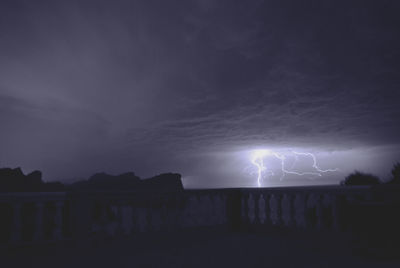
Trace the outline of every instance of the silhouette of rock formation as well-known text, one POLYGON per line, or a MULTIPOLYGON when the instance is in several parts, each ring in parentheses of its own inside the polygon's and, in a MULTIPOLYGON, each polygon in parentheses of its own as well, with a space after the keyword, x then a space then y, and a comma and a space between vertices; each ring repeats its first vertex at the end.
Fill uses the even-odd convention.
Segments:
POLYGON ((183 185, 181 179, 181 175, 176 173, 164 173, 141 181, 141 188, 145 190, 152 190, 150 189, 159 190, 183 190, 183 185))
POLYGON ((70 185, 70 189, 89 190, 114 190, 129 189, 136 188, 140 182, 140 178, 136 176, 132 171, 128 173, 124 173, 116 176, 110 175, 106 173, 97 173, 93 175, 87 180, 79 181, 70 185))
POLYGON ((60 191, 64 191, 65 189, 64 184, 57 182, 46 182, 48 183, 42 181, 42 173, 39 171, 34 171, 26 175, 22 172, 21 168, 17 168, 13 169, 9 168, 0 168, 0 192, 37 192, 60 191))
POLYGON ((97 173, 93 175, 87 180, 79 181, 67 186, 59 182, 42 182, 42 173, 39 171, 34 171, 26 175, 22 172, 21 168, 17 168, 13 169, 9 168, 0 168, 0 192, 41 192, 75 190, 124 191, 141 190, 152 191, 150 190, 171 191, 179 191, 183 190, 183 187, 180 174, 170 173, 161 174, 151 178, 142 180, 132 172, 124 173, 116 176, 103 173, 97 173))
POLYGON ((100 190, 104 191, 109 190, 127 191, 136 190, 155 190, 178 191, 183 190, 183 186, 181 180, 181 174, 169 173, 161 174, 157 176, 147 179, 142 180, 132 172, 127 172, 116 176, 110 175, 106 173, 97 173, 92 176, 86 181, 79 181, 70 185, 69 188, 73 190, 100 190))

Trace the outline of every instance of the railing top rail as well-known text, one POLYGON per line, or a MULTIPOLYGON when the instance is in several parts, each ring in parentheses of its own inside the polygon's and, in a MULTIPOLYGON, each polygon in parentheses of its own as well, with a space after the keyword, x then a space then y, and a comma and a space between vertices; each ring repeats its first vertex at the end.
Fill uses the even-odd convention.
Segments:
POLYGON ((314 192, 356 192, 370 190, 374 188, 373 186, 345 186, 333 185, 331 186, 305 186, 287 187, 283 187, 249 188, 241 188, 241 191, 246 192, 250 192, 254 191, 263 192, 309 192, 307 191, 314 192))
POLYGON ((62 200, 70 197, 77 196, 93 198, 98 198, 133 199, 133 198, 146 199, 156 197, 175 197, 191 195, 216 194, 243 193, 277 193, 281 194, 290 193, 340 193, 347 194, 364 192, 369 191, 373 191, 388 190, 390 187, 390 191, 396 192, 400 192, 400 187, 362 186, 348 186, 330 185, 328 186, 305 186, 287 187, 243 188, 230 188, 208 189, 189 189, 173 191, 154 190, 136 191, 118 191, 114 190, 110 191, 95 191, 91 190, 56 192, 22 192, 0 193, 0 201, 21 200, 62 200))
POLYGON ((62 200, 66 199, 66 192, 13 192, 9 193, 0 193, 0 201, 21 200, 27 200, 31 201, 42 200, 48 201, 47 200, 51 201, 52 200, 62 200))

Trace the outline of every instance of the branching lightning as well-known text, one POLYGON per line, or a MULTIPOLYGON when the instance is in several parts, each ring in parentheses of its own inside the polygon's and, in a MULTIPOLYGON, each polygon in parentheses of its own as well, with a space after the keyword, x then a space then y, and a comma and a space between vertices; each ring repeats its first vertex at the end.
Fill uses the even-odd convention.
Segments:
POLYGON ((280 180, 283 180, 286 174, 289 174, 301 176, 309 175, 310 176, 316 176, 320 177, 324 173, 331 172, 335 172, 339 170, 337 168, 333 169, 322 169, 318 166, 316 158, 314 154, 307 152, 300 152, 292 151, 287 154, 282 154, 271 150, 264 149, 260 150, 254 150, 251 155, 251 162, 257 169, 257 183, 258 187, 261 187, 263 177, 268 178, 275 175, 271 168, 268 167, 265 163, 265 158, 269 157, 273 157, 277 159, 280 163, 280 169, 281 173, 280 180), (310 171, 301 172, 293 170, 300 157, 310 157, 312 160, 312 170, 310 171), (289 155, 294 157, 294 161, 288 170, 285 163, 289 155))

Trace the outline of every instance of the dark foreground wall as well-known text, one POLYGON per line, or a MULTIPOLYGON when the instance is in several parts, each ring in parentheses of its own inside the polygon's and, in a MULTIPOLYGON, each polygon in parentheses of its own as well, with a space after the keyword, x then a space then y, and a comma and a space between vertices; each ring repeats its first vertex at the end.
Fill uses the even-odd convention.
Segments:
POLYGON ((82 240, 112 237, 128 236, 136 233, 155 232, 163 232, 206 227, 236 230, 260 231, 281 228, 347 233, 370 238, 374 241, 399 241, 398 230, 400 223, 397 216, 400 206, 400 189, 394 188, 370 186, 354 187, 308 187, 262 188, 208 190, 191 190, 179 192, 93 192, 31 193, 16 193, 0 194, 0 211, 1 215, 0 230, 0 244, 4 246, 50 242, 65 240, 82 240))

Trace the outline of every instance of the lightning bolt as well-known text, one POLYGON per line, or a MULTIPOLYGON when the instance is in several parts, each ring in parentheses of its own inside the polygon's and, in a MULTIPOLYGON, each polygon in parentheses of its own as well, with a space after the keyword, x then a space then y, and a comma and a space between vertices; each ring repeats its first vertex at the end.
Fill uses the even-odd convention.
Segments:
MULTIPOLYGON (((274 152, 273 152, 269 150, 257 150, 255 151, 254 151, 251 161, 257 168, 257 183, 258 187, 261 187, 261 182, 263 175, 263 174, 267 169, 265 165, 264 164, 264 157, 270 155, 274 155, 274 152)), ((270 172, 270 175, 274 175, 272 171, 268 171, 270 172)))
POLYGON ((323 173, 339 171, 337 168, 333 169, 322 169, 318 166, 316 158, 314 154, 307 152, 301 152, 291 151, 290 155, 294 157, 296 161, 294 161, 289 169, 286 168, 285 164, 288 154, 281 154, 277 152, 270 150, 264 149, 262 150, 256 150, 252 152, 251 158, 251 162, 257 169, 257 183, 258 187, 261 187, 263 177, 267 178, 274 175, 274 172, 265 165, 264 161, 265 157, 274 157, 279 160, 280 164, 281 174, 280 180, 282 181, 287 173, 289 174, 301 176, 308 175, 321 177, 323 173), (312 168, 315 170, 313 171, 300 172, 292 170, 299 159, 299 157, 310 157, 312 160, 312 168))

